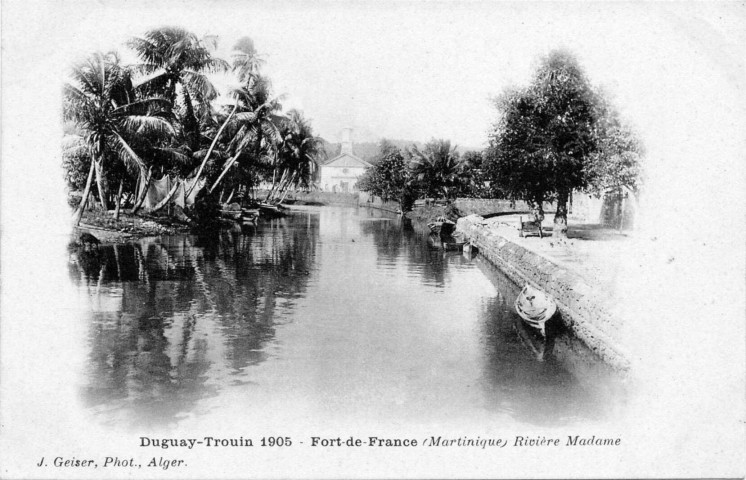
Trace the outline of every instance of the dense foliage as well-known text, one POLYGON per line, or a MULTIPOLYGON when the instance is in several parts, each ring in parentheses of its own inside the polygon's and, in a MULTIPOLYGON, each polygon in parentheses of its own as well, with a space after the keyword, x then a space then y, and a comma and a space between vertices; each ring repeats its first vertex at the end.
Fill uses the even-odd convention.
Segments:
POLYGON ((64 117, 67 122, 63 148, 63 167, 70 190, 84 189, 76 216, 78 222, 93 195, 105 211, 113 201, 116 206, 128 201, 135 213, 141 206, 152 182, 167 175, 177 179, 168 195, 152 209, 156 210, 168 204, 181 184, 189 194, 203 178, 206 183, 205 191, 197 198, 206 201, 211 194, 225 200, 232 197, 255 198, 255 186, 266 181, 272 189, 268 201, 280 201, 289 187, 309 186, 316 169, 318 156, 323 155, 319 140, 314 136, 309 122, 297 110, 282 114, 280 99, 273 96, 269 79, 260 72, 261 61, 250 38, 244 37, 235 44, 230 63, 213 55, 217 45, 216 37, 200 38, 179 27, 164 27, 151 30, 126 42, 140 59, 136 65, 122 65, 118 53, 96 53, 72 67, 64 88, 64 117), (227 72, 239 82, 238 88, 222 92, 222 98, 230 98, 233 105, 227 106, 216 103, 221 94, 211 80, 213 75, 227 72))
POLYGON ((409 167, 412 173, 413 182, 419 192, 425 197, 444 198, 449 201, 455 199, 461 189, 465 172, 464 165, 454 146, 453 148, 448 140, 432 140, 421 149, 414 146, 409 150, 411 158, 409 167))
POLYGON ((379 154, 374 157, 373 166, 367 170, 358 183, 358 188, 384 200, 395 200, 401 203, 403 211, 407 211, 417 198, 443 199, 450 201, 458 197, 487 198, 490 192, 488 182, 483 171, 482 153, 474 151, 467 152, 461 157, 447 140, 433 140, 421 147, 414 145, 403 151, 387 140, 382 140, 379 147, 379 154))
MULTIPOLYGON (((250 37, 241 38, 233 47, 230 62, 216 57, 217 37, 201 38, 179 27, 162 27, 126 42, 138 58, 138 64, 123 65, 117 52, 95 53, 72 66, 64 90, 64 117, 66 121, 62 157, 66 181, 71 191, 82 191, 75 218, 79 221, 91 198, 107 211, 111 204, 131 206, 133 213, 146 204, 153 212, 171 203, 180 185, 188 196, 198 185, 205 185, 197 200, 210 204, 191 213, 208 218, 219 204, 235 199, 281 203, 291 188, 313 189, 320 158, 330 155, 330 145, 314 135, 310 122, 298 111, 283 112, 281 98, 273 95, 270 79, 261 72, 262 61, 250 37), (157 205, 144 203, 151 184, 167 176, 173 180, 171 190, 157 205), (235 87, 221 91, 211 82, 215 75, 231 76, 235 87), (268 189, 263 199, 257 198, 260 183, 268 189)), ((507 91, 495 102, 501 114, 491 133, 487 150, 458 153, 448 140, 436 140, 402 149, 400 141, 382 141, 370 159, 372 165, 358 181, 358 188, 381 198, 400 202, 403 211, 409 209, 416 198, 436 198, 450 201, 460 197, 524 199, 535 208, 536 220, 543 220, 543 203, 556 201, 555 235, 565 235, 568 199, 573 191, 581 190, 598 194, 614 191, 636 196, 640 187, 641 144, 632 130, 624 124, 606 97, 590 85, 576 59, 566 52, 556 51, 544 58, 528 86, 507 91)))
POLYGON ((634 183, 637 175, 637 143, 611 112, 610 108, 590 85, 575 58, 564 51, 555 51, 543 60, 530 86, 505 92, 497 101, 497 106, 502 114, 492 133, 486 156, 485 168, 493 190, 510 198, 524 200, 534 207, 537 222, 543 220, 543 202, 557 201, 554 236, 566 236, 567 224, 567 203, 573 190, 602 189, 615 182, 634 183))
POLYGON ((503 197, 496 188, 494 192, 490 187, 490 182, 484 168, 484 152, 476 151, 468 151, 461 156, 462 172, 461 178, 462 180, 459 196, 473 198, 492 198, 494 193, 497 193, 496 197, 501 198, 503 197))
POLYGON ((381 145, 382 156, 372 167, 368 168, 358 182, 358 188, 380 198, 385 201, 393 200, 400 203, 402 211, 406 211, 410 209, 414 199, 412 190, 410 186, 411 175, 404 157, 399 149, 391 145, 384 140, 381 145))

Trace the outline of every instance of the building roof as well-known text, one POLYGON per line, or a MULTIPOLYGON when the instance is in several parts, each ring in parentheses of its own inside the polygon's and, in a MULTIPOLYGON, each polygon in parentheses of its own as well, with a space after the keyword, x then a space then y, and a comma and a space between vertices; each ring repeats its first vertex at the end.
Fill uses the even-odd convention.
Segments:
POLYGON ((366 168, 371 166, 370 163, 358 157, 353 154, 347 153, 342 153, 322 165, 322 167, 361 167, 366 168))

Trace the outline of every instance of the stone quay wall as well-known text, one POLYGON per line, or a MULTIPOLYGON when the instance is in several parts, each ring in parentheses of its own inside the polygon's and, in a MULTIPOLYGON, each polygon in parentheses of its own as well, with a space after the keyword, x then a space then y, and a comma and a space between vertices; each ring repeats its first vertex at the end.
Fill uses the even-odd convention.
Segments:
POLYGON ((367 207, 374 208, 394 213, 400 213, 400 206, 398 202, 392 201, 384 201, 380 198, 372 195, 366 192, 359 192, 359 196, 358 205, 362 207, 367 207))
POLYGON ((602 292, 597 292, 589 282, 579 275, 556 264, 544 257, 523 247, 503 236, 481 225, 481 217, 477 216, 461 217, 457 223, 457 228, 478 248, 480 253, 500 269, 519 286, 529 283, 554 297, 557 302, 562 321, 569 329, 603 360, 617 370, 626 371, 630 369, 630 357, 619 340, 621 323, 620 319, 614 317, 604 305, 602 292))
POLYGON ((528 212, 529 208, 525 201, 516 201, 514 205, 508 200, 488 199, 459 198, 455 200, 454 205, 459 211, 462 216, 475 215, 484 215, 496 213, 521 212, 528 212))

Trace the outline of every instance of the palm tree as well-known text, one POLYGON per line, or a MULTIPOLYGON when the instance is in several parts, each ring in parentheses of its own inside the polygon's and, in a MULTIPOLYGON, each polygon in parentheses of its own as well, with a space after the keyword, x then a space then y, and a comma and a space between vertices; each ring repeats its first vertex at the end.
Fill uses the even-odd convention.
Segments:
MULTIPOLYGON (((236 98, 236 112, 230 123, 228 148, 233 162, 240 161, 241 171, 248 181, 253 183, 259 171, 273 169, 276 177, 278 168, 277 161, 278 147, 282 141, 280 128, 286 118, 278 113, 281 108, 280 98, 271 97, 271 87, 269 81, 266 77, 257 74, 249 76, 246 84, 230 93, 236 98)), ((224 168, 229 168, 233 165, 228 163, 224 168)))
POLYGON ((410 165, 414 180, 425 195, 437 197, 442 196, 448 200, 454 197, 458 190, 463 167, 455 147, 451 147, 450 141, 444 140, 432 140, 421 150, 414 146, 409 150, 412 158, 410 165))
POLYGON ((106 191, 104 178, 105 158, 118 158, 139 172, 146 191, 150 178, 151 168, 133 148, 142 138, 168 139, 174 134, 173 126, 160 112, 167 101, 160 97, 140 98, 135 97, 129 72, 120 66, 120 59, 115 52, 105 54, 97 53, 75 65, 64 87, 64 118, 76 123, 89 150, 92 159, 83 197, 74 218, 75 224, 79 223, 87 203, 93 177, 96 172, 100 200, 103 208, 107 208, 106 191))
POLYGON ((240 87, 231 90, 229 94, 234 100, 233 108, 224 119, 203 159, 189 192, 194 188, 220 140, 224 140, 225 150, 229 157, 223 166, 221 174, 211 187, 211 193, 233 166, 238 164, 244 176, 252 176, 253 167, 270 165, 276 157, 276 146, 280 141, 278 124, 281 119, 276 113, 281 107, 279 99, 271 97, 271 88, 269 80, 258 72, 261 62, 256 53, 253 43, 247 36, 237 42, 234 48, 232 68, 240 83, 240 87))
POLYGON ((170 101, 176 110, 189 147, 193 152, 199 150, 201 141, 200 120, 210 113, 210 102, 217 97, 217 90, 206 74, 226 71, 230 67, 226 61, 212 56, 210 44, 202 41, 194 34, 180 27, 163 27, 147 31, 143 37, 132 37, 127 44, 138 54, 142 62, 133 69, 138 76, 135 85, 147 94, 160 94, 170 101))
POLYGON ((281 128, 282 140, 278 152, 278 165, 282 172, 281 179, 275 190, 270 192, 269 200, 279 199, 277 203, 281 203, 291 186, 302 186, 309 187, 318 166, 318 158, 323 149, 323 139, 314 136, 309 121, 304 118, 302 113, 296 110, 290 110, 287 114, 287 119, 283 123, 281 128))

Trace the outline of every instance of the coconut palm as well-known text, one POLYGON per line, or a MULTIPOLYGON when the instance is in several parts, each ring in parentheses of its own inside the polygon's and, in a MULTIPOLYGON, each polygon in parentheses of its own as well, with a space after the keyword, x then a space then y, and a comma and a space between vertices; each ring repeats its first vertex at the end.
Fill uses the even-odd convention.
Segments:
MULTIPOLYGON (((236 99, 233 115, 227 122, 228 127, 225 132, 227 142, 225 149, 229 158, 223 166, 221 174, 211 187, 211 192, 217 187, 230 171, 236 172, 232 174, 234 186, 251 185, 257 183, 260 172, 276 168, 278 146, 282 141, 280 126, 285 118, 276 112, 281 108, 278 99, 270 98, 263 94, 258 94, 253 85, 249 85, 235 90, 231 93, 236 99)), ((263 81, 262 77, 257 77, 259 81, 263 81)))
POLYGON ((175 134, 172 125, 162 114, 163 105, 168 101, 160 97, 136 98, 129 73, 120 64, 120 59, 115 52, 105 54, 97 53, 74 66, 64 87, 64 118, 75 122, 89 150, 92 159, 83 197, 75 216, 75 224, 79 223, 87 203, 93 177, 96 172, 99 198, 104 209, 108 206, 104 175, 107 159, 116 158, 128 164, 131 169, 138 171, 144 186, 150 181, 151 166, 137 153, 134 146, 147 137, 153 146, 152 140, 167 140, 175 134))
POLYGON ((444 140, 432 140, 421 150, 414 146, 410 149, 411 160, 410 167, 414 180, 425 195, 450 199, 456 194, 460 185, 460 180, 463 170, 461 161, 455 147, 451 147, 450 141, 444 140))
MULTIPOLYGON (((246 84, 230 93, 236 98, 236 112, 230 123, 229 135, 230 141, 228 148, 232 159, 239 162, 243 176, 251 176, 256 177, 260 171, 273 171, 276 179, 279 168, 277 163, 278 147, 282 141, 280 127, 286 119, 278 113, 281 108, 280 98, 271 97, 271 87, 267 78, 260 75, 251 75, 246 84)), ((252 182, 258 180, 253 177, 252 182)))
POLYGON ((287 118, 281 126, 282 141, 278 148, 277 163, 282 172, 280 181, 270 198, 282 202, 286 194, 292 186, 300 186, 309 187, 318 166, 318 158, 323 149, 323 140, 313 135, 312 129, 309 121, 303 117, 302 113, 296 110, 291 110, 286 114, 287 118))
POLYGON ((143 62, 132 69, 137 75, 135 85, 147 94, 160 94, 171 102, 181 123, 188 146, 193 152, 200 148, 201 135, 200 130, 200 120, 209 115, 211 107, 210 102, 216 98, 218 94, 215 87, 208 77, 209 73, 224 72, 230 67, 225 60, 212 56, 211 50, 214 37, 204 42, 194 34, 180 27, 163 27, 147 31, 142 37, 132 37, 127 45, 134 50, 143 62))
MULTIPOLYGON (((238 164, 239 176, 250 177, 256 174, 251 167, 264 167, 268 164, 272 164, 276 156, 276 146, 280 141, 278 125, 281 118, 277 113, 281 107, 279 99, 271 97, 271 86, 269 80, 258 72, 261 61, 257 56, 252 42, 247 36, 238 41, 234 47, 232 68, 240 83, 239 87, 231 90, 228 95, 234 99, 232 110, 224 118, 220 127, 214 137, 209 149, 202 155, 203 161, 193 182, 195 186, 215 150, 222 140, 228 157, 223 167, 221 173, 210 189, 211 193, 225 177, 234 165, 238 164)), ((250 178, 243 179, 251 182, 250 178)))

